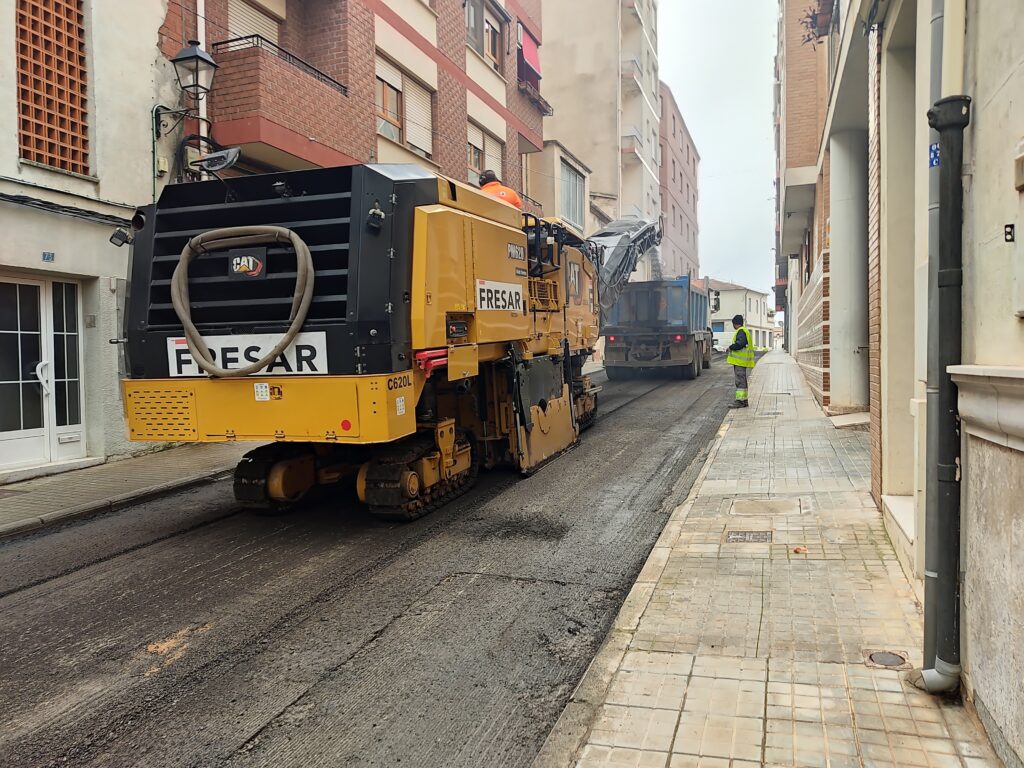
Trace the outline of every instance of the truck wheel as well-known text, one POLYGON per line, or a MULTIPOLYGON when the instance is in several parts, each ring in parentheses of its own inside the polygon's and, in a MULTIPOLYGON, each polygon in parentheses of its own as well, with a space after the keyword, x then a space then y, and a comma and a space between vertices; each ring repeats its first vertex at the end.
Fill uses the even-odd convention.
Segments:
POLYGON ((696 355, 689 364, 682 366, 682 378, 685 380, 695 380, 699 374, 700 367, 696 355))
POLYGON ((610 381, 616 381, 625 380, 629 378, 628 374, 630 373, 628 369, 617 367, 606 367, 605 369, 607 376, 610 381))
POLYGON ((703 365, 703 354, 694 360, 696 377, 700 377, 702 371, 703 365))
POLYGON ((711 352, 709 349, 702 359, 702 369, 711 369, 711 352))

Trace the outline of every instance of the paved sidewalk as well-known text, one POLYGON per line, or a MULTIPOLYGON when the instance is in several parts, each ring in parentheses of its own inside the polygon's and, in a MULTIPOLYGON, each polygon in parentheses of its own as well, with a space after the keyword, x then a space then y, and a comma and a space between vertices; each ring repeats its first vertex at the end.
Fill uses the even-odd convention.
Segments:
POLYGON ((177 488, 201 482, 233 468, 240 457, 251 445, 227 443, 187 445, 55 475, 0 486, 0 537, 108 509, 171 491, 177 488))
POLYGON ((668 766, 672 768, 752 768, 756 766, 917 766, 975 768, 1000 765, 980 727, 961 705, 934 698, 902 684, 902 671, 870 664, 866 655, 879 649, 901 653, 915 666, 921 663, 922 616, 869 494, 869 453, 866 432, 836 429, 817 407, 791 357, 774 351, 761 360, 752 379, 750 409, 730 413, 689 498, 674 513, 630 593, 605 644, 545 744, 535 766, 668 766))

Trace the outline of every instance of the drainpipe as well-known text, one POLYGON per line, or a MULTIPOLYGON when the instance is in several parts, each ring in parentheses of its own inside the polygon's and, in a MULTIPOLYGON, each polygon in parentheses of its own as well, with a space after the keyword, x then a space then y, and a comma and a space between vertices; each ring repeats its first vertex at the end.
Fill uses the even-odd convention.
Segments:
POLYGON ((928 448, 929 480, 926 515, 926 626, 924 667, 915 677, 915 684, 931 693, 955 690, 960 680, 960 438, 956 387, 947 371, 949 366, 962 362, 962 265, 963 195, 962 171, 964 131, 970 120, 970 97, 955 93, 962 88, 964 19, 964 0, 951 0, 942 40, 945 55, 933 56, 933 86, 941 71, 941 97, 928 112, 929 127, 939 135, 937 247, 929 246, 929 309, 937 313, 929 319, 928 414, 928 448))

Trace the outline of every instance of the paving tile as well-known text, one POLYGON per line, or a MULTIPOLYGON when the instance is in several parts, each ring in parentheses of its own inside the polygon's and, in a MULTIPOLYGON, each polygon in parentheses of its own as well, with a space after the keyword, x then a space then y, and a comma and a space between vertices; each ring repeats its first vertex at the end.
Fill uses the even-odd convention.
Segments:
POLYGON ((652 588, 594 728, 580 765, 636 765, 649 754, 654 763, 679 768, 809 767, 980 768, 998 765, 983 731, 961 705, 941 701, 905 685, 899 671, 865 666, 865 652, 886 649, 905 653, 913 664, 920 664, 921 611, 888 539, 881 516, 870 496, 870 454, 867 434, 835 429, 821 413, 794 364, 787 356, 774 355, 755 368, 751 386, 752 409, 728 415, 716 453, 696 491, 668 525, 639 582, 652 588), (771 531, 771 544, 727 544, 726 531, 771 531))

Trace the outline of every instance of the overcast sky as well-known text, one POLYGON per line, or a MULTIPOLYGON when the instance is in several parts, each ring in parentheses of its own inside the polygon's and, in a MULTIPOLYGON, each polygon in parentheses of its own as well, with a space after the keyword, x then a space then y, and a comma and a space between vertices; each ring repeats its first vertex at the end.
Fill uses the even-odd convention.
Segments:
POLYGON ((671 88, 701 156, 699 218, 700 229, 699 250, 701 274, 769 292, 774 281, 774 138, 772 125, 774 64, 778 8, 776 0, 735 0, 725 3, 712 0, 659 0, 659 75, 671 88))

